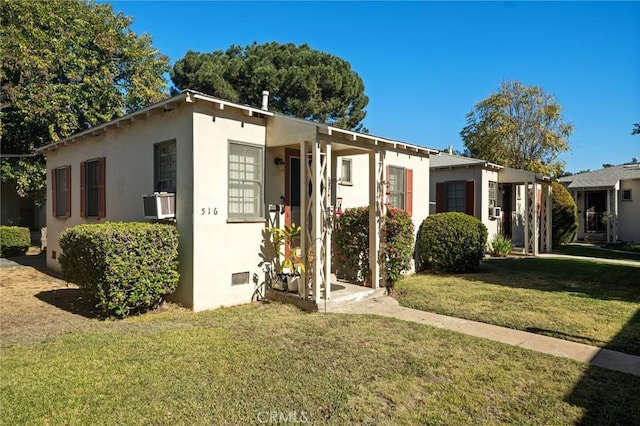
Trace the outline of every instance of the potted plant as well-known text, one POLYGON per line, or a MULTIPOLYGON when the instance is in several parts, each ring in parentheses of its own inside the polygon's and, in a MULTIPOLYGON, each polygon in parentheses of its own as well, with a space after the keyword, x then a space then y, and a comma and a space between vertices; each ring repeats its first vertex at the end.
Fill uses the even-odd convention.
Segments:
POLYGON ((274 264, 281 280, 286 282, 285 290, 292 291, 298 291, 301 273, 305 271, 305 263, 299 246, 294 246, 294 243, 300 238, 301 230, 300 226, 292 222, 291 226, 286 226, 283 228, 273 227, 267 228, 271 234, 271 241, 275 249, 276 257, 274 264))

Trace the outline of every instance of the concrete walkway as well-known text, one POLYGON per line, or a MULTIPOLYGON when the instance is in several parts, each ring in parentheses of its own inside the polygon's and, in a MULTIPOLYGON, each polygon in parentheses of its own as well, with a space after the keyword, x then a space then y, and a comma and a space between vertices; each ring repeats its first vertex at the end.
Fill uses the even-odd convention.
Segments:
POLYGON ((640 377, 640 356, 626 354, 619 352, 546 336, 448 316, 402 307, 393 297, 383 296, 361 300, 349 301, 341 303, 328 303, 325 310, 329 313, 371 314, 395 318, 402 320, 425 324, 503 343, 560 357, 568 358, 602 367, 635 375, 640 377))
POLYGON ((621 265, 640 267, 640 261, 629 260, 623 259, 610 259, 594 257, 580 256, 568 255, 553 253, 539 253, 537 257, 542 258, 553 258, 568 259, 588 261, 600 263, 614 264, 621 265))

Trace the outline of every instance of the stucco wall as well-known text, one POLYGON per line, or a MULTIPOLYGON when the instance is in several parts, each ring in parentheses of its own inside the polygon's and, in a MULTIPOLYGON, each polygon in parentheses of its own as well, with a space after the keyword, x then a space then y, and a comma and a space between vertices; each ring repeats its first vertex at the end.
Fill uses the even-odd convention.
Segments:
POLYGON ((343 182, 339 181, 335 190, 335 197, 342 197, 342 211, 351 208, 369 206, 369 153, 364 153, 359 155, 339 156, 336 160, 336 176, 339 180, 342 179, 342 171, 341 167, 343 159, 351 160, 351 182, 343 182))
POLYGON ((621 181, 618 197, 619 229, 619 238, 621 241, 638 243, 640 240, 640 179, 626 180, 621 181), (632 201, 622 201, 622 191, 626 189, 631 189, 632 201))
POLYGON ((176 298, 189 307, 192 299, 192 257, 193 203, 191 194, 193 190, 192 169, 192 130, 191 107, 184 105, 180 108, 131 121, 121 122, 120 126, 111 128, 100 136, 91 136, 47 152, 47 216, 48 238, 47 266, 54 270, 61 270, 57 258, 61 252, 58 237, 62 229, 83 223, 102 223, 108 221, 144 221, 142 195, 154 193, 154 144, 172 139, 176 139, 177 153, 177 198, 176 207, 177 227, 180 233, 179 249, 180 273, 180 283, 176 298), (101 219, 85 219, 80 217, 80 163, 84 161, 105 156, 105 179, 106 217, 101 219), (64 219, 54 218, 52 212, 51 169, 71 165, 71 217, 64 219))
MULTIPOLYGON (((257 284, 253 279, 255 274, 262 281, 260 249, 262 242, 262 232, 265 226, 265 219, 252 222, 234 222, 228 218, 228 158, 229 140, 264 147, 266 140, 265 120, 226 109, 221 111, 197 106, 194 116, 194 192, 193 196, 194 214, 193 218, 194 234, 194 287, 193 309, 197 311, 219 307, 250 302, 257 284), (232 285, 232 274, 248 272, 249 283, 232 285)), ((272 189, 273 169, 269 168, 265 173, 265 186, 272 189)), ((268 155, 264 165, 273 164, 268 155)), ((273 194, 269 192, 269 201, 273 200, 273 194)), ((262 218, 267 214, 263 211, 262 218)))
MULTIPOLYGON (((490 243, 495 235, 500 232, 500 220, 493 219, 489 210, 489 204, 488 200, 489 192, 489 182, 492 181, 498 183, 498 172, 494 170, 487 170, 481 167, 458 167, 460 168, 442 169, 431 170, 430 197, 431 201, 430 206, 430 211, 432 214, 436 212, 436 183, 455 181, 466 181, 473 180, 475 183, 475 208, 476 215, 488 229, 488 242, 490 243)), ((496 195, 496 205, 501 207, 502 201, 499 191, 496 195)))

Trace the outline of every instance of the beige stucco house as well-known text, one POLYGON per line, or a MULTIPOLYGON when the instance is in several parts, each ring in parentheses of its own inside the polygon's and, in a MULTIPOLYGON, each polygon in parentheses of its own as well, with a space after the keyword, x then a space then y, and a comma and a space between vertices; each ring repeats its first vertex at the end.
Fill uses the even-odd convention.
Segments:
MULTIPOLYGON (((387 202, 411 211, 416 228, 428 214, 429 190, 429 156, 437 151, 388 139, 341 129, 325 124, 293 118, 268 111, 266 94, 261 109, 233 103, 189 90, 128 115, 44 147, 39 151, 46 154, 48 171, 47 218, 49 240, 47 256, 47 267, 58 270, 60 250, 58 235, 66 228, 83 223, 101 223, 107 221, 144 221, 143 196, 159 192, 175 193, 175 223, 180 233, 179 254, 180 284, 173 298, 196 311, 249 302, 264 282, 264 227, 298 223, 303 227, 302 253, 311 253, 303 281, 311 283, 311 287, 299 286, 299 297, 316 302, 331 298, 331 235, 336 209, 370 205, 370 259, 378 259, 379 223, 387 202)), ((379 285, 381 271, 374 261, 372 265, 374 287, 379 285)))
POLYGON ((577 235, 577 239, 600 242, 615 242, 619 241, 631 243, 640 243, 640 163, 634 162, 560 178, 558 180, 565 185, 572 195, 577 206, 579 223, 577 235))
POLYGON ((488 239, 490 243, 495 235, 501 234, 510 238, 516 248, 527 254, 536 255, 540 252, 550 252, 552 247, 551 242, 551 178, 522 170, 504 167, 483 160, 443 153, 430 157, 431 170, 430 185, 430 214, 449 211, 460 211, 479 218, 488 229, 488 239))

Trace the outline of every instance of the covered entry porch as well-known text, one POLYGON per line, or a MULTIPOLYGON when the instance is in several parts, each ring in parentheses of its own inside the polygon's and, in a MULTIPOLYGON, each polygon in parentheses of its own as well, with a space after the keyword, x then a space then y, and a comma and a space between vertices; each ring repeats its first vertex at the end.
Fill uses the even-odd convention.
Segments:
POLYGON ((276 116, 268 128, 266 156, 266 197, 269 208, 268 226, 283 228, 294 223, 301 226, 301 235, 296 242, 304 265, 297 288, 283 296, 282 291, 271 289, 267 291, 267 297, 275 298, 292 297, 317 305, 323 301, 332 299, 332 278, 332 234, 337 218, 336 207, 338 185, 344 184, 338 174, 340 159, 344 157, 353 157, 358 159, 349 171, 354 182, 358 182, 358 202, 369 207, 369 221, 368 225, 370 270, 373 289, 380 288, 382 272, 378 262, 380 246, 380 223, 385 211, 385 166, 389 157, 399 154, 426 159, 436 151, 382 138, 288 117, 276 116))
POLYGON ((523 170, 508 168, 499 169, 499 183, 501 213, 500 232, 511 239, 516 249, 524 254, 536 256, 540 252, 550 253, 552 249, 552 195, 551 178, 523 170))

